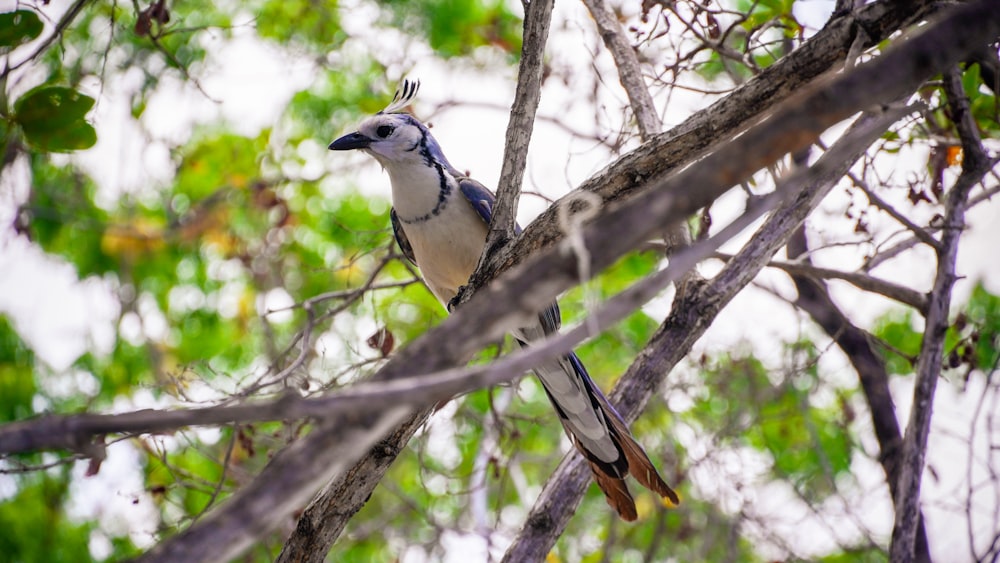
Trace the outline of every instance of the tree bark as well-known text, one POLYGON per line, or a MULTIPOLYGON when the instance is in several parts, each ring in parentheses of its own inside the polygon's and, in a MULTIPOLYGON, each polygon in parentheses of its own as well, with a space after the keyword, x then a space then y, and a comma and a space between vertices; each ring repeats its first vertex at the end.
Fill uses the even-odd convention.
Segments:
MULTIPOLYGON (((958 129, 963 151, 962 172, 945 198, 944 227, 937 249, 937 273, 929 298, 929 307, 916 368, 916 380, 909 421, 903 443, 898 488, 899 495, 895 500, 896 513, 890 549, 890 558, 894 563, 915 561, 915 544, 920 517, 919 498, 935 391, 941 368, 953 285, 956 279, 956 265, 959 241, 965 228, 965 212, 970 191, 978 184, 991 165, 981 144, 978 128, 969 110, 969 102, 962 87, 960 70, 951 69, 945 73, 944 84, 953 121, 958 129)), ((994 4, 992 17, 1000 19, 1000 13, 994 4)))

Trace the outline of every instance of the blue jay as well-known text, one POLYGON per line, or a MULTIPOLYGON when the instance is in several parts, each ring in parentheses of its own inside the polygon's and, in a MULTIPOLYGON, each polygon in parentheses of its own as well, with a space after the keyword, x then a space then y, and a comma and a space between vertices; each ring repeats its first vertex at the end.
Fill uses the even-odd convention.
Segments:
MULTIPOLYGON (((409 114, 398 112, 407 106, 415 96, 420 82, 405 81, 387 108, 363 121, 357 131, 342 136, 328 145, 331 150, 361 150, 375 158, 390 177, 393 207, 390 216, 395 238, 405 257, 417 266, 429 290, 447 307, 473 273, 484 247, 495 197, 489 190, 453 167, 426 126, 409 114)), ((625 422, 591 379, 578 357, 571 353, 537 367, 535 371, 555 409, 566 432, 588 461, 594 477, 610 504, 623 519, 631 521, 637 518, 635 505, 624 479, 630 473, 643 485, 675 504, 679 502, 677 495, 662 479, 642 448, 633 438, 625 422)), ((554 303, 538 315, 538 322, 514 332, 521 347, 557 331, 561 323, 558 305, 554 303)))

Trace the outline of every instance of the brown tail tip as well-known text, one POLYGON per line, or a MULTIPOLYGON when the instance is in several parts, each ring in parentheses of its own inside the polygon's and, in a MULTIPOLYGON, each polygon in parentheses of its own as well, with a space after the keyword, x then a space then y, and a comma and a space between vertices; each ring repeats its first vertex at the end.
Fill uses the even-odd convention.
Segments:
POLYGON ((624 480, 607 474, 602 469, 592 462, 588 462, 590 466, 594 480, 605 496, 608 503, 619 515, 624 520, 631 522, 637 520, 637 510, 633 499, 624 480))

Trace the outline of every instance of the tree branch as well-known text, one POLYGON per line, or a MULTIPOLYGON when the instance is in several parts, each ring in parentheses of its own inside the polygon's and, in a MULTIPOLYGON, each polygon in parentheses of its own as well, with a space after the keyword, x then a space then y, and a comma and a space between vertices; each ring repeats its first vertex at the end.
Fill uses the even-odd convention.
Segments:
MULTIPOLYGON (((636 418, 666 374, 686 355, 726 304, 753 279, 850 167, 880 134, 905 113, 898 110, 892 114, 875 117, 865 116, 810 169, 806 186, 792 192, 740 252, 730 260, 719 274, 710 281, 687 284, 688 291, 679 292, 669 316, 615 387, 610 398, 629 423, 636 418)), ((504 562, 543 560, 565 528, 582 497, 589 479, 586 463, 581 456, 571 453, 565 457, 548 481, 528 516, 526 523, 504 556, 504 562)))
POLYGON ((319 487, 342 472, 367 451, 368 447, 402 421, 409 411, 406 407, 394 407, 371 414, 355 417, 335 416, 322 421, 304 438, 293 443, 280 452, 254 480, 187 529, 165 540, 135 561, 140 562, 176 563, 228 561, 238 556, 300 508, 319 487))
MULTIPOLYGON (((609 12, 603 0, 583 0, 596 24, 598 32, 613 58, 618 71, 620 82, 625 90, 637 122, 642 142, 647 141, 662 131, 662 123, 650 93, 643 79, 642 70, 635 50, 627 39, 620 24, 609 12)), ((665 231, 664 236, 668 257, 677 248, 691 243, 690 232, 686 223, 682 223, 665 231)), ((691 274, 697 273, 692 269, 691 274)))
POLYGON ((90 0, 76 0, 67 10, 60 19, 52 33, 45 40, 41 42, 31 54, 23 60, 13 65, 4 68, 0 75, 0 83, 4 82, 10 73, 14 71, 37 58, 47 50, 62 34, 79 15, 82 10, 90 0))
MULTIPOLYGON (((922 20, 936 10, 935 0, 913 0, 909 2, 883 1, 870 4, 852 13, 832 19, 827 26, 794 51, 763 70, 732 93, 693 115, 676 127, 655 137, 621 158, 583 183, 579 189, 599 194, 606 204, 644 190, 673 171, 693 161, 712 146, 733 135, 766 112, 800 91, 817 77, 843 63, 860 28, 868 35, 864 47, 876 45, 898 30, 922 20)), ((555 215, 564 198, 534 220, 518 238, 495 254, 480 269, 487 280, 565 236, 555 215)), ((478 284, 472 284, 459 296, 464 303, 478 284)), ((566 198, 577 197, 571 193, 566 198)))
POLYGON ((662 131, 662 123, 652 98, 643 80, 641 68, 635 51, 625 37, 620 24, 608 11, 603 0, 583 0, 597 27, 599 34, 612 56, 618 69, 620 82, 625 90, 636 118, 641 138, 644 142, 662 131))
MULTIPOLYGON (((881 295, 913 308, 922 314, 926 314, 928 305, 926 295, 904 286, 880 279, 865 273, 855 272, 847 272, 814 266, 809 261, 803 262, 785 262, 773 260, 766 265, 784 271, 794 277, 806 277, 818 280, 837 279, 847 282, 862 290, 881 295)), ((723 253, 715 253, 716 257, 727 261, 731 256, 723 253)))
POLYGON ((297 521, 294 529, 286 540, 275 563, 322 563, 349 521, 364 505, 393 462, 415 433, 432 413, 434 409, 425 409, 408 417, 387 436, 377 442, 368 453, 346 471, 338 475, 311 501, 297 521))
POLYGON ((506 134, 505 148, 497 191, 497 200, 494 207, 490 228, 479 264, 471 279, 478 280, 485 257, 490 255, 513 239, 516 233, 516 211, 524 175, 529 144, 539 101, 543 70, 543 57, 549 30, 554 0, 532 0, 526 7, 523 32, 523 40, 516 92, 506 134))
MULTIPOLYGON (((919 498, 935 390, 940 374, 953 285, 956 279, 955 268, 959 242, 965 226, 965 212, 970 191, 978 184, 989 169, 989 161, 982 147, 977 126, 969 110, 969 102, 964 93, 958 69, 949 69, 944 75, 944 87, 954 122, 958 130, 963 150, 962 172, 945 198, 944 227, 937 252, 937 274, 929 298, 929 310, 927 315, 920 353, 915 370, 916 378, 912 407, 903 446, 903 457, 898 484, 899 496, 895 501, 896 513, 890 548, 891 561, 906 562, 914 561, 914 547, 920 513, 919 498)), ((992 18, 1000 19, 1000 14, 993 10, 992 18)))
POLYGON ((938 248, 939 242, 930 233, 927 229, 915 224, 908 218, 878 196, 861 178, 851 175, 852 182, 861 189, 871 204, 886 213, 913 233, 915 237, 932 248, 938 248))
MULTIPOLYGON (((920 239, 915 236, 899 242, 873 256, 864 263, 862 267, 862 271, 868 272, 912 247, 920 243, 920 239)), ((971 208, 985 201, 989 200, 995 195, 1000 193, 1000 185, 996 185, 978 193, 975 197, 971 197, 968 202, 968 208, 971 208)), ((935 232, 941 229, 935 225, 930 225, 925 230, 929 233, 935 232)), ((994 157, 989 166, 994 167, 1000 160, 994 157)))

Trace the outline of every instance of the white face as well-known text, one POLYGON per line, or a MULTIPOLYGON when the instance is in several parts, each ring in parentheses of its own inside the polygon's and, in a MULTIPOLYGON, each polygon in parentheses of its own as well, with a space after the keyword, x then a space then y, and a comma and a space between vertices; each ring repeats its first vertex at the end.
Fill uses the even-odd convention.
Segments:
POLYGON ((381 114, 370 117, 360 124, 358 132, 371 141, 364 150, 373 156, 384 165, 392 163, 399 164, 411 161, 420 162, 424 160, 421 149, 421 144, 427 134, 422 128, 412 123, 410 117, 400 114, 381 114))

